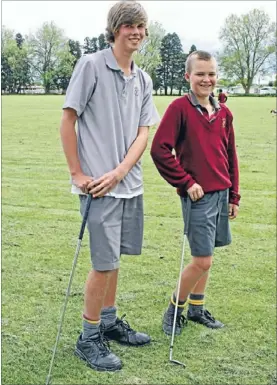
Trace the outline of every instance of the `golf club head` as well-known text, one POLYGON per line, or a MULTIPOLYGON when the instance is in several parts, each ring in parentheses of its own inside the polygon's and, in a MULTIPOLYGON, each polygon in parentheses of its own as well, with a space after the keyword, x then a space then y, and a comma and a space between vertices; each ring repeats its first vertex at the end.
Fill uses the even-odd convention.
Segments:
POLYGON ((187 366, 185 364, 177 360, 171 359, 170 358, 170 362, 183 367, 185 368, 187 366))

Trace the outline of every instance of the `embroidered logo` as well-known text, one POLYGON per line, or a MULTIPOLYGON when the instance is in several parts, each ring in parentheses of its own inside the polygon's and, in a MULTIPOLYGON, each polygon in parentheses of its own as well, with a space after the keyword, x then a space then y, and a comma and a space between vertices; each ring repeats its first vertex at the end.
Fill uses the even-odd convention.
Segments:
POLYGON ((222 120, 222 128, 226 128, 226 120, 224 117, 222 120))
POLYGON ((134 92, 135 96, 138 96, 139 94, 139 88, 136 86, 135 85, 134 92))

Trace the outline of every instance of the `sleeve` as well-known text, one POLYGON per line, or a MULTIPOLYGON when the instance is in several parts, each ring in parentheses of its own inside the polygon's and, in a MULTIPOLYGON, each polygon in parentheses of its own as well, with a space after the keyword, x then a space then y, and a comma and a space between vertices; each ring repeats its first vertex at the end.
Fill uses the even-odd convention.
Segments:
POLYGON ((229 129, 228 146, 227 153, 228 151, 229 171, 230 178, 232 185, 229 190, 229 202, 233 204, 239 205, 239 202, 241 197, 239 193, 239 170, 238 161, 235 142, 235 137, 233 125, 233 117, 231 113, 229 112, 227 116, 228 127, 229 129))
POLYGON ((65 102, 62 109, 70 108, 74 109, 79 117, 83 112, 94 91, 96 83, 96 75, 93 62, 90 57, 86 56, 82 56, 79 60, 76 65, 72 74, 69 85, 66 92, 65 102))
POLYGON ((170 184, 174 187, 189 189, 195 182, 191 175, 186 172, 180 164, 177 158, 173 155, 172 151, 176 146, 180 130, 180 129, 184 124, 182 114, 179 108, 171 104, 167 109, 164 115, 152 142, 151 150, 151 154, 153 161, 162 177, 170 184))
POLYGON ((146 126, 152 126, 156 124, 160 121, 160 118, 158 112, 154 103, 152 94, 153 88, 153 86, 152 79, 149 77, 144 93, 141 112, 140 116, 139 127, 146 126))

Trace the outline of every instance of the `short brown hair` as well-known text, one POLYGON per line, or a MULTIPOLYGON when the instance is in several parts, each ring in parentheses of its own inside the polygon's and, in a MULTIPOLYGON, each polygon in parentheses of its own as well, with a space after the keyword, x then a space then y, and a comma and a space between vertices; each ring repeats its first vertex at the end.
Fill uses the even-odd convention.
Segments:
MULTIPOLYGON (((114 37, 114 33, 118 31, 121 25, 126 24, 131 24, 129 25, 138 24, 143 24, 147 27, 148 18, 146 12, 140 3, 138 3, 135 1, 130 1, 124 0, 126 1, 120 1, 115 4, 110 10, 108 14, 107 20, 106 35, 106 40, 109 42, 113 42, 115 41, 114 37)), ((146 28, 146 36, 148 36, 148 32, 146 28)))
POLYGON ((186 60, 185 70, 187 73, 191 73, 192 67, 192 62, 194 58, 199 59, 197 60, 209 61, 214 57, 208 52, 200 50, 196 51, 193 51, 190 55, 189 54, 186 60))

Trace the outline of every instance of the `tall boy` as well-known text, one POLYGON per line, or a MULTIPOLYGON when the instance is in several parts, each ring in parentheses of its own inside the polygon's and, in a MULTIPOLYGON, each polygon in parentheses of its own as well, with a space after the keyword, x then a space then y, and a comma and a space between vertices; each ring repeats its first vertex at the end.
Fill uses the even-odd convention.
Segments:
POLYGON ((81 58, 75 68, 67 91, 61 126, 61 137, 73 184, 73 192, 79 194, 82 214, 86 203, 86 194, 93 194, 87 225, 90 238, 90 248, 93 267, 88 276, 85 288, 83 322, 83 331, 77 342, 75 353, 93 369, 106 371, 115 371, 122 367, 121 360, 111 352, 104 340, 109 339, 130 346, 138 346, 150 343, 150 338, 147 334, 135 332, 125 320, 117 318, 115 306, 120 254, 141 254, 143 231, 143 185, 140 159, 147 145, 149 127, 159 121, 152 97, 152 82, 149 76, 135 65, 131 56, 140 46, 147 33, 147 16, 142 6, 134 1, 120 1, 111 8, 108 15, 106 38, 113 47, 81 58), (78 137, 75 131, 75 122, 78 121, 78 137))
MULTIPOLYGON (((215 58, 205 51, 194 51, 187 59, 185 76, 191 87, 189 94, 174 100, 167 109, 153 140, 151 151, 152 158, 162 177, 173 186, 177 187, 177 191, 181 198, 182 209, 184 218, 186 214, 187 199, 192 199, 192 205, 189 225, 188 238, 191 250, 192 260, 184 269, 182 273, 176 325, 176 334, 180 334, 186 318, 182 314, 185 304, 190 303, 187 315, 189 320, 202 324, 210 328, 220 328, 225 325, 216 319, 204 308, 204 296, 210 268, 212 263, 214 247, 224 246, 230 244, 231 240, 228 217, 232 219, 237 217, 240 197, 239 192, 239 173, 231 111, 223 104, 219 105, 215 99, 210 96, 215 86, 217 77, 217 66, 215 58), (176 157, 171 153, 174 148, 176 157)), ((176 291, 172 296, 169 306, 163 317, 163 329, 165 333, 172 334, 173 322, 176 297, 176 291)))

